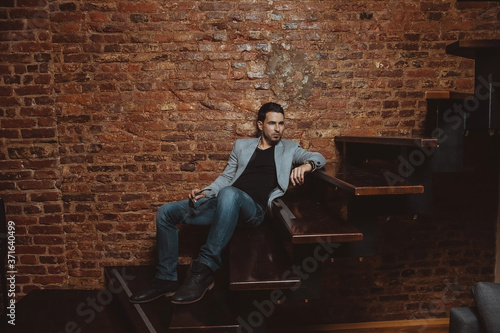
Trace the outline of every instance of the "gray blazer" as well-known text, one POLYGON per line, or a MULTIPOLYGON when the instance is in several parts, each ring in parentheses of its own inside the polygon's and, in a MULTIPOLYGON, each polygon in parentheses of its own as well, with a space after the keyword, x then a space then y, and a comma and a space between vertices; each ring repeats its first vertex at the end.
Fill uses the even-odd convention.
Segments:
MULTIPOLYGON (((303 164, 309 161, 313 161, 317 169, 322 167, 326 164, 326 160, 320 153, 314 152, 310 152, 301 148, 297 142, 282 139, 275 145, 275 157, 278 185, 270 194, 268 202, 270 208, 273 200, 284 195, 289 185, 289 178, 293 167, 303 164)), ((207 197, 215 197, 221 189, 227 186, 231 186, 244 171, 250 159, 258 145, 259 138, 253 138, 249 139, 240 139, 235 142, 226 167, 223 173, 210 185, 203 189, 207 197)))

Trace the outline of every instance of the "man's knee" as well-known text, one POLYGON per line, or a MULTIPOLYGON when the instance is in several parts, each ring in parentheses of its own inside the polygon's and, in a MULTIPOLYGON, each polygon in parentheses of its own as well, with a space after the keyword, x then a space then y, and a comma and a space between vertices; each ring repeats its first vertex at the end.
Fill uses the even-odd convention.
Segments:
POLYGON ((229 197, 234 197, 237 195, 239 190, 237 188, 230 186, 226 186, 228 187, 225 187, 219 191, 218 196, 219 198, 224 197, 226 197, 231 198, 229 197))
POLYGON ((240 194, 239 190, 237 188, 230 186, 229 186, 220 190, 218 194, 218 200, 222 203, 227 204, 233 202, 237 202, 240 194))
POLYGON ((157 211, 156 222, 157 226, 162 223, 170 223, 174 222, 172 218, 173 215, 172 215, 174 207, 173 207, 172 203, 166 203, 159 207, 157 211))

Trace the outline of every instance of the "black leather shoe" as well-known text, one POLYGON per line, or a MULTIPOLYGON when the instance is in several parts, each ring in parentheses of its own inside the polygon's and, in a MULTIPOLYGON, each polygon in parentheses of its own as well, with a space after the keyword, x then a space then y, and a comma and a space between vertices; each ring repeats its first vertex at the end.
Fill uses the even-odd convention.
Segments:
POLYGON ((130 296, 129 301, 133 303, 143 303, 147 302, 152 301, 162 296, 171 296, 178 290, 179 286, 177 281, 162 280, 160 279, 154 278, 150 284, 149 288, 148 288, 130 296))
POLYGON ((213 272, 208 266, 197 261, 192 261, 190 270, 184 283, 172 297, 171 302, 175 304, 190 304, 199 301, 204 296, 206 292, 212 289, 214 285, 213 272))

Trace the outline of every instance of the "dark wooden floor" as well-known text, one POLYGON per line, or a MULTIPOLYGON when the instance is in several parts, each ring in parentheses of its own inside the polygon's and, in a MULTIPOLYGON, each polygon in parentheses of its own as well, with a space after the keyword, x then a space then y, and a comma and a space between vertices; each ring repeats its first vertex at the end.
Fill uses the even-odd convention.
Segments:
MULTIPOLYGON (((0 327, 0 332, 25 333, 97 332, 116 333, 151 332, 143 326, 138 326, 130 312, 125 311, 124 306, 132 306, 128 301, 123 305, 119 296, 103 290, 96 291, 82 290, 34 290, 16 304, 16 315, 15 326, 9 325, 0 327)), ((177 308, 163 298, 150 303, 143 309, 155 328, 154 332, 180 331, 185 332, 201 331, 220 332, 237 332, 232 326, 216 325, 203 325, 211 322, 220 320, 220 314, 214 317, 209 313, 215 311, 217 307, 208 305, 201 302, 194 307, 188 306, 177 308), (159 325, 159 321, 167 321, 167 325, 159 325), (199 313, 204 313, 203 317, 211 318, 200 318, 199 313), (189 323, 199 328, 190 327, 189 323), (202 305, 204 309, 197 309, 202 305)), ((348 333, 361 332, 377 332, 381 333, 404 332, 448 333, 448 318, 425 320, 410 320, 322 325, 285 325, 289 320, 276 314, 272 324, 262 331, 271 333, 296 332, 344 332, 348 333)), ((213 295, 206 300, 212 304, 216 304, 213 295)))
MULTIPOLYGON (((32 292, 16 304, 16 326, 9 325, 0 327, 0 332, 25 333, 48 333, 77 332, 131 333, 135 331, 129 323, 129 319, 120 309, 114 300, 107 299, 103 291, 71 290, 37 290, 32 292)), ((427 320, 410 320, 344 324, 324 325, 295 328, 289 327, 283 330, 276 327, 271 332, 333 332, 337 333, 372 332, 384 333, 405 332, 448 333, 448 318, 427 320)))
POLYGON ((4 326, 2 332, 23 333, 38 333, 83 332, 129 333, 133 332, 112 298, 107 297, 108 293, 102 291, 76 290, 36 290, 31 292, 16 304, 15 321, 15 326, 11 325, 4 326))

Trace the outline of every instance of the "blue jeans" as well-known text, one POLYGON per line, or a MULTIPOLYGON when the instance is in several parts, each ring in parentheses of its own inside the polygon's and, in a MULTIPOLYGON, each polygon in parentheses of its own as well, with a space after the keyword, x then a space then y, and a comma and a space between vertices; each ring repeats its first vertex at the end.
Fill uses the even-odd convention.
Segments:
POLYGON ((198 199, 193 209, 189 205, 189 199, 165 204, 158 209, 156 221, 157 229, 157 245, 159 254, 156 278, 173 281, 177 280, 178 247, 178 233, 177 224, 211 225, 206 242, 201 248, 198 261, 208 266, 213 271, 219 269, 221 264, 221 252, 228 243, 236 227, 258 227, 264 219, 265 212, 248 194, 234 187, 229 186, 220 190, 217 197, 198 199))

